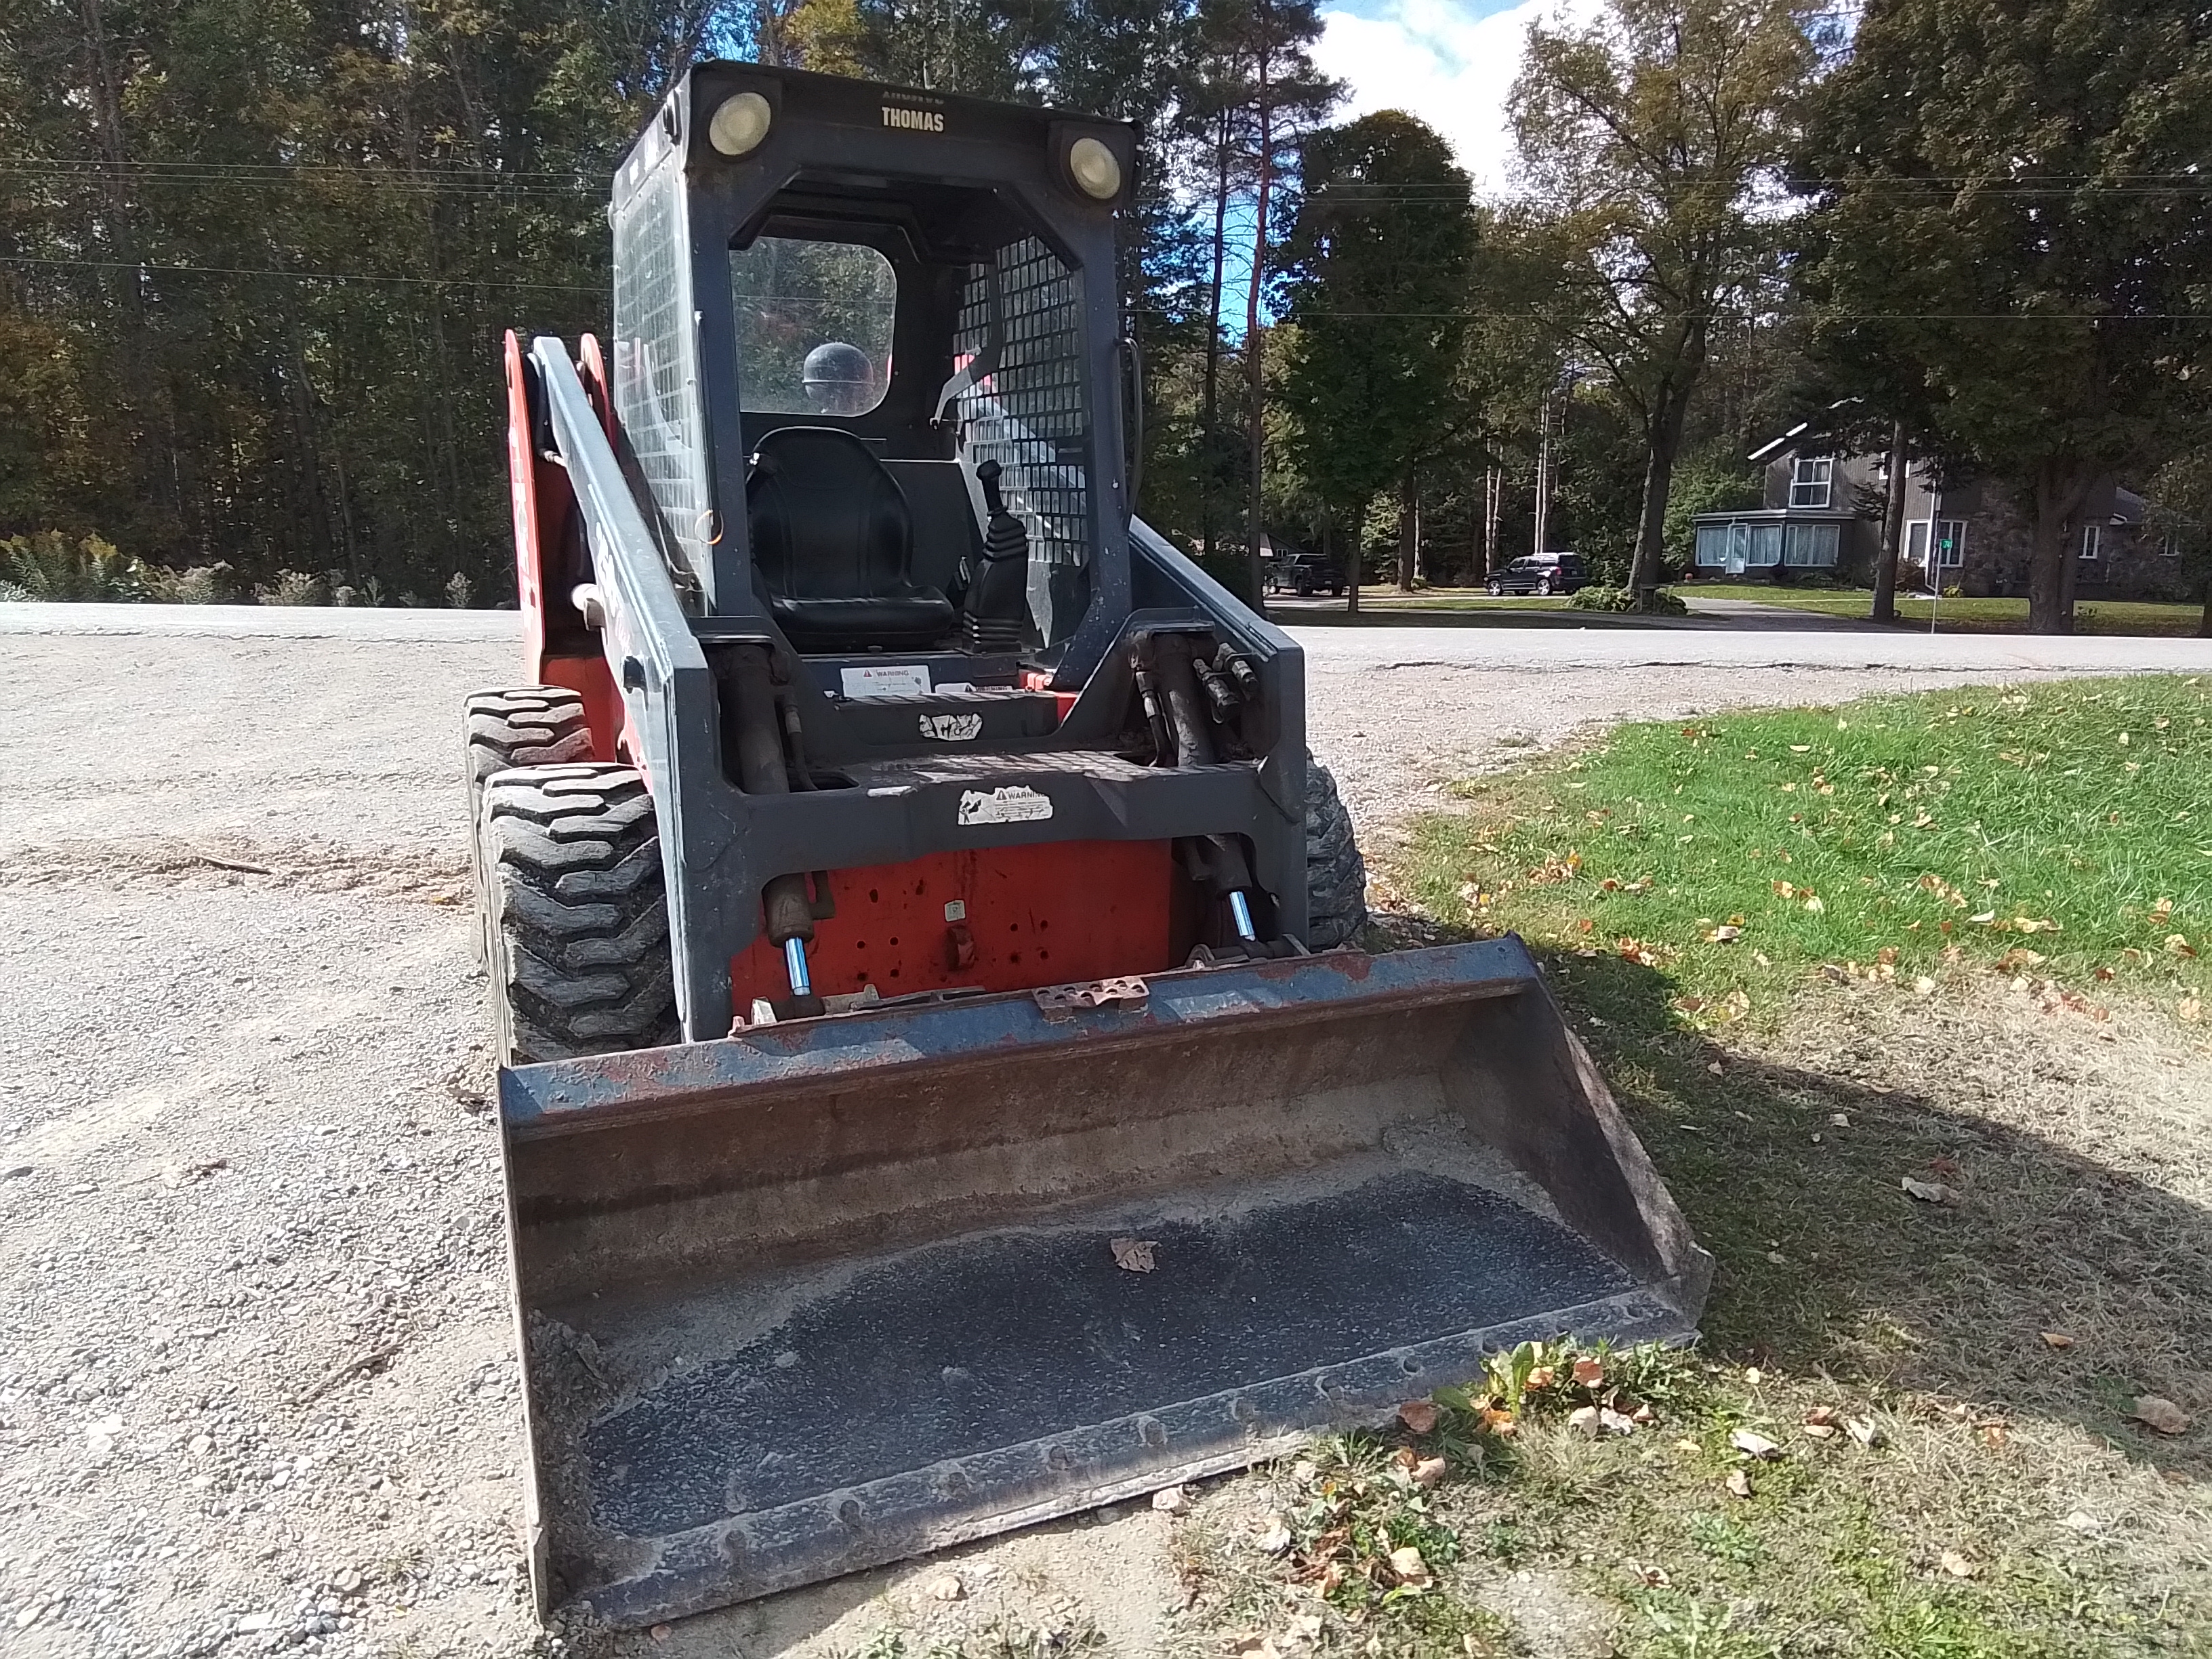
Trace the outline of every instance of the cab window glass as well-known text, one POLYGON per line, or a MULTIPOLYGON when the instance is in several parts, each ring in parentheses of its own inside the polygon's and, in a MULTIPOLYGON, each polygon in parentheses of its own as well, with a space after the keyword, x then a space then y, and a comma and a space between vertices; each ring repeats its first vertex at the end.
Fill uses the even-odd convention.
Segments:
POLYGON ((880 404, 889 381, 896 295, 896 276, 889 260, 874 248, 855 244, 764 237, 730 254, 742 407, 763 414, 862 416, 880 404))

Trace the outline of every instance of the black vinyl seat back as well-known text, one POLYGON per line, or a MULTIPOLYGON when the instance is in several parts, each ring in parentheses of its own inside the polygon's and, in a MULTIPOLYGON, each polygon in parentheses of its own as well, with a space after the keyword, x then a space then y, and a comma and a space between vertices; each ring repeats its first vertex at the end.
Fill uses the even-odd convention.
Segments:
POLYGON ((924 648, 942 641, 955 626, 956 612, 943 592, 913 580, 914 525, 907 500, 896 481, 861 438, 837 428, 795 426, 778 428, 762 438, 748 474, 747 502, 753 566, 775 617, 798 650, 824 652, 924 648))

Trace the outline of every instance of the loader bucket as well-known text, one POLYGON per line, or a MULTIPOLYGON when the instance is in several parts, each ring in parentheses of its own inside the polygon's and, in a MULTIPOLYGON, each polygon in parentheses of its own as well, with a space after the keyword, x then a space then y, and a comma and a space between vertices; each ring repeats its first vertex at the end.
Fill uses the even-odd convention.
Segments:
POLYGON ((1379 1422, 1401 1402, 1479 1376, 1486 1353, 1530 1338, 1682 1339, 1693 1332, 1711 1269, 1516 938, 1387 955, 1334 952, 1044 992, 897 1004, 681 1047, 524 1067, 501 1074, 501 1112, 534 1467, 531 1526, 540 1602, 586 1601, 609 1624, 641 1626, 826 1578, 1249 1463, 1316 1429, 1379 1422))

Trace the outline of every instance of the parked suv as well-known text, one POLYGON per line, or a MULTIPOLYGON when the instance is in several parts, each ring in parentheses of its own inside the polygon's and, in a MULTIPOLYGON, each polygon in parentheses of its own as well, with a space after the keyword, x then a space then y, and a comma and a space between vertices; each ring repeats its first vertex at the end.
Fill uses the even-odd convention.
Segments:
POLYGON ((1487 592, 1493 596, 1516 593, 1551 594, 1570 593, 1589 584, 1587 568, 1578 556, 1571 552, 1548 552, 1518 558, 1487 578, 1487 592))
POLYGON ((1318 556, 1299 555, 1275 562, 1267 573, 1267 582, 1269 592, 1291 591, 1300 597, 1310 597, 1317 592, 1324 592, 1340 598, 1346 591, 1345 574, 1340 566, 1318 556))

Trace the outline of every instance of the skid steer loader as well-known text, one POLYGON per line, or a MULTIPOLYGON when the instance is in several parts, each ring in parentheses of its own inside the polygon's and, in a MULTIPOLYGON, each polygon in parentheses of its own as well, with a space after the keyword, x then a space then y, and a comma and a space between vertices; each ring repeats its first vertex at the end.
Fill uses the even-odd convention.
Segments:
POLYGON ((1137 392, 1115 288, 1135 148, 1127 125, 749 64, 692 69, 623 160, 614 186, 612 344, 508 338, 509 449, 526 683, 470 700, 465 748, 532 1462, 527 1517, 538 1597, 635 1626, 772 1592, 1248 1463, 1316 1427, 1376 1420, 1523 1338, 1680 1339, 1693 1330, 1711 1270, 1516 939, 1366 955, 1359 854, 1328 775, 1307 755, 1300 650, 1130 514, 1137 392))

